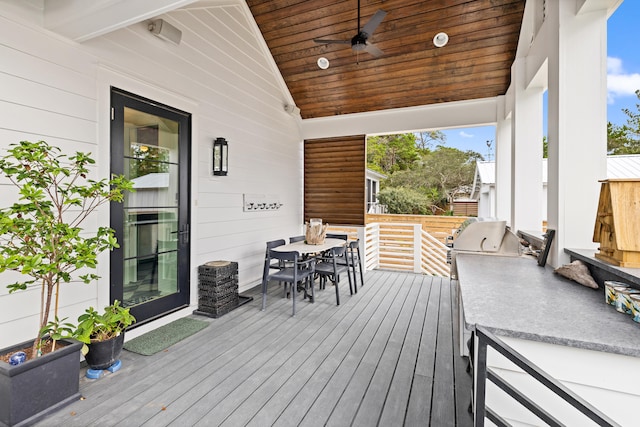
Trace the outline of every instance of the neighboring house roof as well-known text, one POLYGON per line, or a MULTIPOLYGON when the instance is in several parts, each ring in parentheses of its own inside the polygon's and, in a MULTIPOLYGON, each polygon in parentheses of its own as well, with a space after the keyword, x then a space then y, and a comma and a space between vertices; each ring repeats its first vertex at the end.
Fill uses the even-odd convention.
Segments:
POLYGON ((633 155, 625 155, 607 156, 607 179, 624 178, 640 178, 640 155, 637 154, 633 155))
POLYGON ((366 178, 379 181, 387 178, 387 175, 378 172, 371 169, 366 169, 366 178))
MULTIPOLYGON (((635 154, 631 155, 616 155, 607 156, 607 179, 624 178, 640 178, 640 154, 635 154)), ((482 185, 495 185, 495 161, 476 161, 476 172, 473 185, 473 190, 471 197, 478 200, 482 185)), ((547 184, 547 159, 543 159, 542 164, 543 184, 547 184)))

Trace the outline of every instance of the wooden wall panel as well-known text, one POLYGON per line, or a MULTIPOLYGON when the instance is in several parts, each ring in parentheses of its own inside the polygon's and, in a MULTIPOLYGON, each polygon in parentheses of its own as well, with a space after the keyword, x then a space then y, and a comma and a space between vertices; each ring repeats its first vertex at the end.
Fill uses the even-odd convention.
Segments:
POLYGON ((472 99, 490 98, 505 93, 510 83, 511 70, 521 29, 525 0, 452 0, 442 1, 405 0, 363 1, 361 7, 362 26, 381 8, 388 13, 369 40, 384 52, 379 58, 365 53, 356 55, 348 44, 317 44, 314 39, 352 40, 357 26, 357 2, 331 0, 246 0, 248 5, 295 102, 301 110, 302 118, 312 118, 472 99), (446 31, 450 38, 446 47, 440 49, 433 46, 432 37, 439 31, 446 31), (322 71, 315 62, 321 55, 330 61, 330 67, 322 71))
POLYGON ((305 140, 304 147, 304 222, 312 218, 322 218, 323 222, 338 225, 365 225, 365 171, 366 167, 365 144, 365 135, 356 135, 336 138, 305 140))

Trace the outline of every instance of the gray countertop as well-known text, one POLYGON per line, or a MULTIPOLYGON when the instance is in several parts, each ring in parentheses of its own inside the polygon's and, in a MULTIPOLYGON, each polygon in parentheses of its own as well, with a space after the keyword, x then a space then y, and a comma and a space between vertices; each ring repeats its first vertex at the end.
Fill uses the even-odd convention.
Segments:
POLYGON ((630 315, 617 312, 614 307, 604 303, 604 289, 594 290, 559 276, 549 267, 539 267, 535 258, 529 256, 509 257, 459 253, 456 257, 460 291, 467 329, 472 329, 473 325, 480 325, 499 335, 599 351, 640 357, 640 324, 633 321, 630 315))

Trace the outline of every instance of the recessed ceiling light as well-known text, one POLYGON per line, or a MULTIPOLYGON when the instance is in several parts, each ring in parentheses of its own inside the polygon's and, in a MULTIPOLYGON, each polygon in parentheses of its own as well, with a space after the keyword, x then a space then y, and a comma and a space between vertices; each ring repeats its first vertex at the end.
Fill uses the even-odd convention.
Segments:
POLYGON ((443 47, 447 44, 449 40, 449 36, 444 32, 439 32, 441 33, 436 34, 433 39, 433 43, 437 48, 443 47))
POLYGON ((324 57, 320 57, 317 61, 317 64, 320 69, 327 69, 329 66, 329 61, 328 59, 324 57))

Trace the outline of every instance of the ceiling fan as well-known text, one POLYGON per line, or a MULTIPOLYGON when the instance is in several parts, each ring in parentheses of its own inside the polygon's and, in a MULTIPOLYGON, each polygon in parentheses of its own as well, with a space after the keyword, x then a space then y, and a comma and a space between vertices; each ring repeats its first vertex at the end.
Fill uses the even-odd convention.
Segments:
POLYGON ((374 56, 377 57, 383 54, 383 51, 378 48, 373 44, 368 42, 368 39, 379 25, 386 15, 388 13, 383 10, 378 10, 363 27, 360 27, 360 0, 358 0, 358 31, 356 35, 349 40, 314 39, 314 43, 325 44, 350 44, 353 51, 358 52, 365 51, 374 56))

